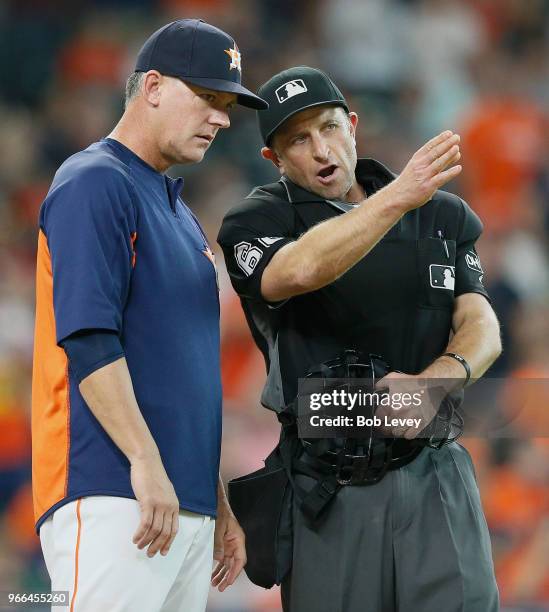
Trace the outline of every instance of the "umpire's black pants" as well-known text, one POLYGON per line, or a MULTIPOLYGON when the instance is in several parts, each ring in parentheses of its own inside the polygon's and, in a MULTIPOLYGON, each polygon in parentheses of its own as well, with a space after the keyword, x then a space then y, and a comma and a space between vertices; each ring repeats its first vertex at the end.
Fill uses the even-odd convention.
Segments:
MULTIPOLYGON (((389 473, 376 485, 360 487, 342 486, 317 530, 310 530, 300 511, 294 507, 293 569, 282 585, 283 609, 287 612, 495 612, 499 609, 489 536, 470 457, 467 451, 455 442, 440 450, 424 449, 412 463, 389 473)), ((303 488, 309 488, 316 482, 304 475, 296 478, 303 488)))

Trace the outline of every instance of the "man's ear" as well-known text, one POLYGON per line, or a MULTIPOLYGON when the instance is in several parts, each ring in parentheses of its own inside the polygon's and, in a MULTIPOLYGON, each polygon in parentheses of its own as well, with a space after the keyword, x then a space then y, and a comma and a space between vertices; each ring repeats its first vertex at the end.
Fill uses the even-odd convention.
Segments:
POLYGON ((278 168, 281 174, 283 174, 283 166, 281 161, 274 149, 267 147, 263 147, 261 150, 261 154, 264 159, 269 160, 278 168))
POLYGON ((163 77, 157 70, 150 70, 145 75, 143 83, 143 95, 149 104, 156 107, 160 101, 160 91, 163 77))
POLYGON ((358 122, 358 117, 357 113, 353 112, 350 112, 348 116, 350 125, 350 131, 353 138, 354 139, 355 139, 356 129, 358 122))

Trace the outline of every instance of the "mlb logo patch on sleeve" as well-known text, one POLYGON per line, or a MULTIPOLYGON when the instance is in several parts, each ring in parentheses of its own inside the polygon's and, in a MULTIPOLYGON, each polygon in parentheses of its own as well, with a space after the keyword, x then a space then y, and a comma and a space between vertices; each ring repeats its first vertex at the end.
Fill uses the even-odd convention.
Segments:
POLYGON ((295 96, 304 93, 308 91, 306 85, 302 79, 297 79, 288 82, 277 88, 275 92, 279 103, 282 103, 295 96))
POLYGON ((454 290, 455 282, 455 269, 453 266, 449 266, 434 264, 429 265, 430 281, 430 285, 434 288, 454 290))

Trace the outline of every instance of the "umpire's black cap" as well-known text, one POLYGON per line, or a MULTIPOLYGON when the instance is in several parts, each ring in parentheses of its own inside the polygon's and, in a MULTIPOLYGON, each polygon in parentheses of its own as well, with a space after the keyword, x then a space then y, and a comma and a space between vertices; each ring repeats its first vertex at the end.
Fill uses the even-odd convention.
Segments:
POLYGON ((269 146, 271 138, 277 128, 295 113, 308 108, 325 104, 339 105, 349 112, 347 103, 341 92, 329 77, 320 70, 305 66, 298 66, 283 71, 275 75, 259 88, 258 95, 269 103, 269 109, 258 112, 259 126, 265 144, 269 146))
POLYGON ((140 50, 136 62, 135 71, 145 72, 154 69, 164 75, 177 77, 187 82, 214 90, 237 94, 237 103, 255 109, 266 109, 268 106, 266 102, 241 85, 241 55, 233 38, 221 30, 199 19, 180 19, 164 26, 151 35, 140 50))

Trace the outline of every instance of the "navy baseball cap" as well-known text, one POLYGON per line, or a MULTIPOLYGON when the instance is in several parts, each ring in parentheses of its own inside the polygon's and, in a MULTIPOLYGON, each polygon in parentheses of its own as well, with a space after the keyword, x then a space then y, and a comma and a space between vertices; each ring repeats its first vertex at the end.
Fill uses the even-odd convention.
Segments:
POLYGON ((155 69, 163 75, 177 77, 186 82, 214 90, 237 94, 237 102, 244 106, 255 109, 265 109, 269 106, 265 101, 241 85, 241 55, 233 38, 221 30, 199 19, 180 19, 164 26, 151 35, 144 44, 137 57, 135 71, 144 72, 155 69))
POLYGON ((273 134, 285 121, 298 112, 311 107, 327 104, 341 106, 349 113, 347 102, 341 92, 329 77, 321 70, 305 66, 298 66, 283 71, 275 75, 259 88, 258 95, 265 99, 269 105, 268 110, 260 110, 258 114, 259 126, 264 142, 268 146, 273 134))

